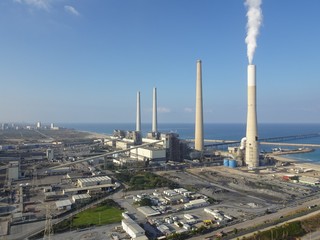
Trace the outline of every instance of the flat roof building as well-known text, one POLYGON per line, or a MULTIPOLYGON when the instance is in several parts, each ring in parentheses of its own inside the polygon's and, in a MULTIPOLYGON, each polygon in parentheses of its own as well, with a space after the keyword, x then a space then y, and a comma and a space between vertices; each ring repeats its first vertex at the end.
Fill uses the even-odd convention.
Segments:
POLYGON ((161 212, 155 210, 148 206, 142 206, 144 207, 140 207, 136 209, 141 212, 141 213, 147 217, 156 216, 161 214, 161 212))
POLYGON ((91 197, 89 194, 79 194, 75 195, 72 195, 72 199, 73 203, 80 203, 89 201, 91 197))
POLYGON ((58 210, 70 210, 72 205, 71 201, 68 199, 66 200, 60 200, 55 202, 56 206, 58 210))
POLYGON ((133 239, 145 239, 145 230, 136 223, 135 221, 128 217, 128 218, 122 220, 122 227, 125 232, 133 239))
POLYGON ((202 199, 195 199, 197 200, 193 200, 188 203, 184 204, 184 208, 187 209, 189 209, 201 207, 209 205, 209 204, 206 200, 202 199))
POLYGON ((99 185, 111 184, 112 182, 111 178, 107 176, 99 176, 99 177, 81 178, 77 180, 77 186, 80 187, 85 187, 99 185))

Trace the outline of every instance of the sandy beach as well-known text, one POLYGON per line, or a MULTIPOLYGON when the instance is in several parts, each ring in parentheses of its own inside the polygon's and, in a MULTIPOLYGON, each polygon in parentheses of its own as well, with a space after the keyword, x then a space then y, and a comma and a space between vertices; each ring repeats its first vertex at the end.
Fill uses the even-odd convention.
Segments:
POLYGON ((297 160, 289 157, 285 157, 277 155, 270 154, 272 155, 269 155, 279 161, 286 162, 288 162, 293 163, 296 168, 311 169, 313 169, 320 172, 320 164, 312 163, 300 162, 297 160))

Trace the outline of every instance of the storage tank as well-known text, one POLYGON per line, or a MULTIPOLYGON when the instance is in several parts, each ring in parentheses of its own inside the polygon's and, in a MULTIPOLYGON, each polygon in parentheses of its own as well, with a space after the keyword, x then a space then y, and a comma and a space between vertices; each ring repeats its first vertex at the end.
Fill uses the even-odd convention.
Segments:
POLYGON ((236 160, 229 160, 229 167, 234 168, 238 167, 237 166, 237 164, 236 160))
POLYGON ((223 162, 223 166, 224 166, 228 167, 229 165, 229 159, 224 159, 223 162))

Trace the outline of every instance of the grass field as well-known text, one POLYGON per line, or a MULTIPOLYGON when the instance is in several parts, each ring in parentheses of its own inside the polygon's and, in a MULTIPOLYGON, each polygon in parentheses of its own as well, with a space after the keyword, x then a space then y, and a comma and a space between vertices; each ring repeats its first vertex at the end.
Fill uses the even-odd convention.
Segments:
POLYGON ((118 222, 120 222, 122 218, 121 213, 124 212, 120 209, 112 206, 104 205, 103 206, 99 206, 88 209, 76 215, 73 219, 72 223, 72 227, 78 228, 90 226, 95 225, 104 225, 113 223, 118 222))

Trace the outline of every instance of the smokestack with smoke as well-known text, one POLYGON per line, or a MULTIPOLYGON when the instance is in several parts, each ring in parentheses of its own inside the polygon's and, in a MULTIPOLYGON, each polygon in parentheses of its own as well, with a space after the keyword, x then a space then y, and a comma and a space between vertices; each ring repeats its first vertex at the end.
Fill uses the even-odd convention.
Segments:
POLYGON ((245 41, 247 45, 247 53, 249 64, 252 64, 252 62, 255 50, 257 46, 256 40, 259 33, 259 29, 262 22, 262 11, 260 7, 262 3, 262 0, 245 0, 245 4, 248 10, 247 13, 248 22, 247 23, 247 35, 245 41))

